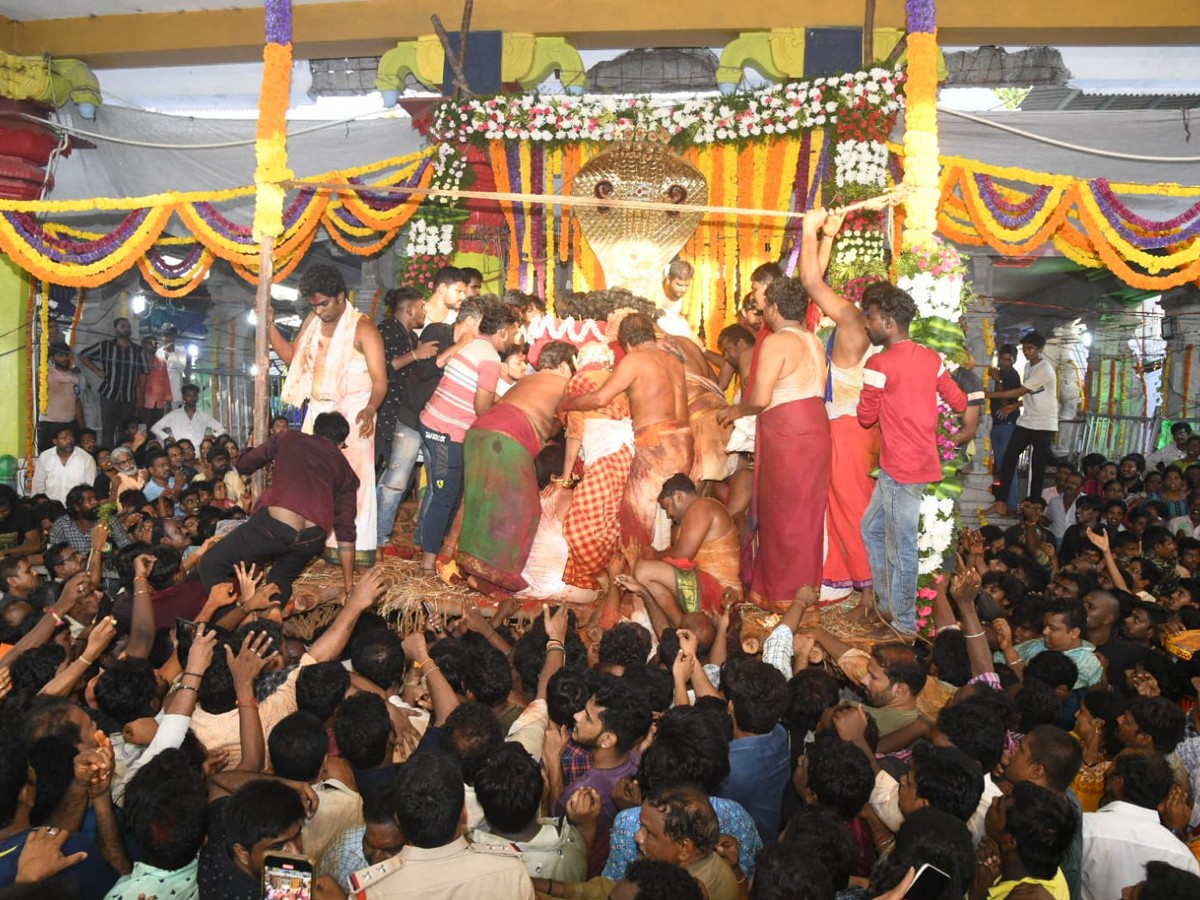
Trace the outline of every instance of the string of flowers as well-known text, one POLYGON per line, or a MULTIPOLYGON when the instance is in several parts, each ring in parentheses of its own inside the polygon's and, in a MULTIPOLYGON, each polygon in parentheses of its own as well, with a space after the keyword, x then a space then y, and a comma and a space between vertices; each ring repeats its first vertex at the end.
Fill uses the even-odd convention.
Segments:
POLYGON ((430 134, 433 141, 482 145, 491 141, 512 140, 561 144, 583 141, 609 142, 637 130, 669 135, 678 147, 716 143, 740 143, 832 126, 847 112, 867 105, 893 117, 903 104, 899 89, 905 77, 897 70, 875 67, 867 70, 771 86, 759 90, 728 96, 695 98, 677 102, 662 102, 651 98, 610 95, 559 96, 513 95, 445 101, 434 109, 430 134))
MULTIPOLYGON (((432 277, 438 268, 446 264, 455 250, 457 229, 466 218, 461 202, 448 197, 429 197, 420 207, 405 229, 404 254, 406 262, 400 277, 401 283, 417 287, 426 292, 432 291, 432 277)), ((465 154, 448 144, 438 144, 430 160, 429 187, 443 190, 459 190, 465 185, 469 169, 465 154)))
POLYGON ((265 0, 265 40, 263 54, 264 65, 258 109, 255 149, 255 209, 252 233, 255 239, 278 237, 283 231, 284 182, 294 177, 287 160, 287 130, 286 115, 290 100, 292 57, 292 10, 290 0, 265 0))

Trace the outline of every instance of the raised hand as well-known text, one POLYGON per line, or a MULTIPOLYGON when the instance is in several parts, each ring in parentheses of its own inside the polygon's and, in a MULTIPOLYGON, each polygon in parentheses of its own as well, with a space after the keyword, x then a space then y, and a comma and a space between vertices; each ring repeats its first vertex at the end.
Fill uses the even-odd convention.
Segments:
POLYGON ((110 533, 107 525, 97 522, 93 527, 91 534, 91 545, 92 551, 101 552, 108 541, 110 533))
POLYGON ((372 568, 359 578, 346 599, 346 606, 362 612, 368 610, 387 589, 387 584, 382 570, 378 568, 372 568))
POLYGON ((239 595, 244 605, 256 592, 265 575, 258 568, 256 564, 251 564, 248 570, 242 562, 237 562, 234 567, 234 572, 238 585, 239 595))
POLYGON ((1013 647, 1013 640, 1010 623, 1005 619, 1001 618, 993 620, 992 625, 997 637, 997 642, 1001 651, 1005 651, 1013 647))
POLYGON ((864 740, 868 724, 868 715, 860 706, 844 706, 834 711, 833 721, 837 734, 841 740, 852 743, 864 740))
POLYGON ((569 621, 569 610, 566 604, 561 604, 552 614, 548 606, 543 605, 543 620, 548 640, 555 640, 561 643, 566 639, 569 621))
POLYGON ((95 621, 88 636, 83 656, 94 662, 108 647, 116 637, 116 619, 111 616, 106 616, 95 621))
POLYGON ((594 788, 584 787, 575 791, 567 801, 566 810, 569 819, 578 826, 597 822, 601 813, 602 803, 600 795, 594 788))
POLYGON ((198 627, 189 650, 185 668, 185 672, 203 675, 211 664, 215 648, 217 644, 217 632, 201 623, 198 627))
POLYGON ((1106 531, 1097 532, 1091 528, 1085 529, 1085 534, 1094 546, 1101 551, 1101 553, 1107 555, 1110 551, 1110 542, 1109 537, 1106 531))
POLYGON ((271 640, 270 634, 264 631, 247 633, 236 657, 231 647, 225 646, 226 657, 233 679, 236 693, 240 696, 246 693, 252 694, 254 680, 263 669, 278 655, 278 651, 270 653, 265 652, 271 640))

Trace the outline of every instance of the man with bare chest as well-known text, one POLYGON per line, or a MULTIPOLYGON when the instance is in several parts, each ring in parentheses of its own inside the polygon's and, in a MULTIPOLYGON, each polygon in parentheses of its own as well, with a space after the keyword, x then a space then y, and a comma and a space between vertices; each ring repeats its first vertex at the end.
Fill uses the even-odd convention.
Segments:
POLYGON ((643 548, 657 545, 663 548, 669 541, 669 528, 665 518, 656 542, 656 518, 658 497, 664 483, 676 472, 691 472, 694 461, 693 435, 689 425, 684 366, 677 356, 657 345, 654 324, 648 316, 636 312, 623 319, 618 330, 618 340, 626 353, 609 380, 598 390, 564 402, 562 411, 599 409, 622 391, 626 392, 630 402, 635 444, 634 459, 619 516, 622 527, 622 552, 631 566, 639 559, 643 548))
POLYGON ((478 580, 480 589, 490 593, 494 588, 514 593, 527 585, 521 574, 532 547, 541 513, 540 497, 534 460, 559 423, 555 417, 573 371, 576 348, 567 342, 553 341, 543 346, 535 373, 523 377, 498 401, 469 427, 464 443, 464 511, 457 555, 461 568, 478 580))

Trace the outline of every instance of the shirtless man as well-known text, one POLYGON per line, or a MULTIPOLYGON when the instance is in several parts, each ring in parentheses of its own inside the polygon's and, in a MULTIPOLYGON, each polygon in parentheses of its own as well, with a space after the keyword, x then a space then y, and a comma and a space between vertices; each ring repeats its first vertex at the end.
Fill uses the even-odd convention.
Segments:
POLYGON ((698 345, 685 338, 667 336, 662 342, 669 348, 676 347, 684 362, 689 419, 695 446, 695 464, 691 473, 693 480, 702 485, 705 495, 709 495, 717 483, 723 482, 735 471, 737 459, 725 450, 732 427, 721 424, 717 419, 718 413, 729 405, 715 379, 705 353, 698 345))
MULTIPOLYGON (((673 627, 680 627, 684 613, 720 611, 724 594, 740 595, 741 585, 739 580, 740 542, 737 528, 723 505, 714 499, 700 497, 694 483, 684 474, 678 473, 665 482, 658 501, 677 529, 671 545, 660 553, 648 548, 635 566, 633 578, 619 577, 619 583, 628 590, 644 595, 646 590, 653 596, 653 603, 647 603, 647 612, 656 606, 673 627)), ((658 631, 655 615, 651 613, 652 623, 658 631)))
POLYGON ((640 558, 642 549, 654 545, 657 499, 664 483, 674 472, 691 472, 694 459, 694 447, 688 416, 685 370, 678 357, 658 345, 653 322, 645 314, 633 313, 624 318, 618 329, 618 339, 626 354, 608 381, 596 391, 564 401, 560 408, 563 412, 599 410, 624 390, 629 399, 634 430, 635 454, 619 517, 622 525, 622 551, 630 565, 640 558))
POLYGON ((468 429, 463 447, 464 497, 461 532, 458 541, 458 561, 463 570, 476 578, 474 585, 490 594, 497 589, 514 593, 527 586, 522 572, 532 547, 541 513, 535 458, 559 423, 555 416, 574 370, 575 346, 558 340, 545 344, 538 359, 537 371, 521 379, 468 429))
POLYGON ((718 346, 725 366, 738 380, 738 392, 741 393, 741 387, 748 377, 756 339, 754 333, 741 324, 735 323, 722 330, 718 338, 718 346))

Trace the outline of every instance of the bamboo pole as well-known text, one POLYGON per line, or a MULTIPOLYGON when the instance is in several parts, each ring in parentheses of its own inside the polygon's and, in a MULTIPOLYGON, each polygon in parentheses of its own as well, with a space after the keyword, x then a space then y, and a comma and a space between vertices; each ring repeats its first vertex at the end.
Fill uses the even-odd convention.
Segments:
POLYGON ((253 441, 256 447, 267 440, 269 421, 269 343, 268 338, 271 325, 270 291, 273 280, 274 258, 274 239, 263 234, 260 238, 259 263, 259 274, 256 297, 255 358, 256 370, 254 380, 253 441))

